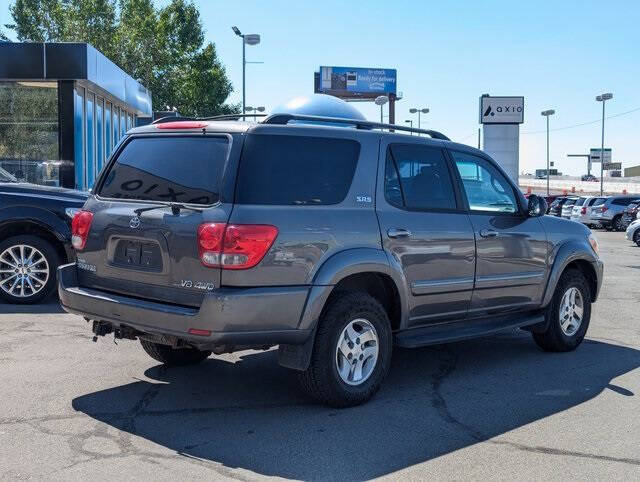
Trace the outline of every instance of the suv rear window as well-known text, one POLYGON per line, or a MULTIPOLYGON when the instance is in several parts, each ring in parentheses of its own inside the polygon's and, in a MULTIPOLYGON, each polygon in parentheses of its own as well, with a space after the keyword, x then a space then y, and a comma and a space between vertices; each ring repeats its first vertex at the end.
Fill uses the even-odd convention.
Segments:
POLYGON ((168 137, 157 136, 134 138, 129 141, 110 168, 98 194, 103 197, 168 202, 176 202, 207 205, 215 203, 219 200, 219 182, 227 156, 228 143, 227 138, 200 136, 168 137))
POLYGON ((341 203, 345 198, 352 182, 360 151, 360 144, 354 140, 343 139, 277 135, 255 135, 247 135, 244 146, 237 179, 236 202, 243 204, 289 205, 325 205, 341 203))

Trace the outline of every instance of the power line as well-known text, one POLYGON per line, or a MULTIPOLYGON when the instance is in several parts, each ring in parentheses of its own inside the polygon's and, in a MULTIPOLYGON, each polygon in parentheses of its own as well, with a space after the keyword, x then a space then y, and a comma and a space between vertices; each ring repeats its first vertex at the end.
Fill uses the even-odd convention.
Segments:
MULTIPOLYGON (((550 131, 558 131, 570 129, 587 125, 594 124, 602 122, 602 119, 598 119, 592 121, 566 126, 550 129, 550 131)), ((638 111, 640 111, 640 107, 631 110, 616 114, 611 115, 605 118, 609 119, 622 116, 638 111)), ((521 134, 535 134, 546 133, 546 129, 542 130, 534 131, 521 132, 521 134)))

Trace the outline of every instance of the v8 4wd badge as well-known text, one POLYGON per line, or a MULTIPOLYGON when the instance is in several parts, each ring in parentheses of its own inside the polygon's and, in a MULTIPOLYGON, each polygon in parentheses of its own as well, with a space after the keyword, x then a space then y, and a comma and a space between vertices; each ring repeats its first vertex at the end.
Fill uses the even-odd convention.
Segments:
POLYGON ((191 280, 181 280, 173 285, 182 288, 193 289, 197 289, 207 291, 212 291, 215 287, 214 283, 210 282, 206 282, 198 281, 194 282, 191 280))

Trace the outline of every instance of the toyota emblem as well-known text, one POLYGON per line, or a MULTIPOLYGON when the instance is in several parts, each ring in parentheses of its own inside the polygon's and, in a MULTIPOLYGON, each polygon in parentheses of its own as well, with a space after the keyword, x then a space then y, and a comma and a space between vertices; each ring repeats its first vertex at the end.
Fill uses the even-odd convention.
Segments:
POLYGON ((129 223, 130 228, 135 229, 137 229, 140 225, 140 220, 138 216, 133 216, 135 217, 132 217, 129 223))

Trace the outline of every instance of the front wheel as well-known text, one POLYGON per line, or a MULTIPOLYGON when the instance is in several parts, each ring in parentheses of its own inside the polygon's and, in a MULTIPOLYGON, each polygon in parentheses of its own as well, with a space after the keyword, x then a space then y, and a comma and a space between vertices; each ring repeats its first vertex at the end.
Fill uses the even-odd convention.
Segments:
POLYGON ((38 302, 49 296, 55 288, 56 278, 56 270, 60 262, 60 258, 55 248, 47 241, 37 236, 29 235, 18 235, 6 239, 0 243, 0 296, 10 303, 29 304, 38 302))
POLYGON ((194 348, 179 348, 175 349, 169 346, 140 339, 140 342, 145 352, 152 358, 168 366, 185 366, 197 364, 207 359, 212 352, 198 350, 194 348))
POLYGON ((547 310, 548 327, 544 333, 533 333, 533 337, 537 345, 546 351, 559 352, 571 351, 579 346, 586 334, 590 320, 591 310, 591 294, 587 281, 582 273, 575 269, 569 269, 563 273, 558 283, 552 300, 547 310))
POLYGON ((345 407, 359 405, 370 399, 377 391, 389 370, 392 351, 392 337, 390 323, 386 312, 379 302, 368 294, 358 292, 337 294, 320 319, 309 368, 300 374, 302 388, 313 398, 332 407, 345 407))

